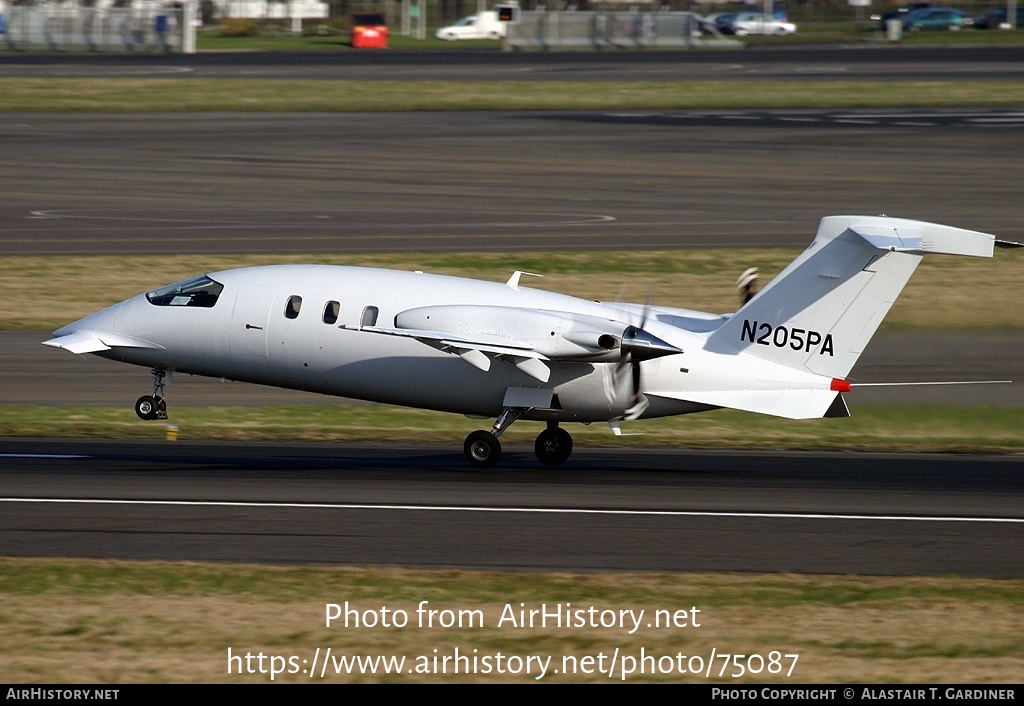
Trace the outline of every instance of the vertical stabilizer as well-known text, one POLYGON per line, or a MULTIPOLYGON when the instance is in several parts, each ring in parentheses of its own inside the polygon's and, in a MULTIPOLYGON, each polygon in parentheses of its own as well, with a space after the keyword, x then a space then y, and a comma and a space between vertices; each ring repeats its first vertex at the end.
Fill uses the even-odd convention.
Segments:
POLYGON ((708 350, 723 353, 742 351, 773 362, 827 376, 846 377, 926 252, 992 257, 994 235, 912 220, 863 216, 833 216, 822 219, 816 237, 809 247, 767 286, 708 338, 708 350))

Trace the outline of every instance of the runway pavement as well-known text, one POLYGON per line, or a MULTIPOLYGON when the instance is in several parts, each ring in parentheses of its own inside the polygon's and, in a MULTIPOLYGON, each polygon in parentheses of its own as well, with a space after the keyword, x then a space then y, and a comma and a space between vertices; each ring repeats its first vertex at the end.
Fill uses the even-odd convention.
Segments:
POLYGON ((637 450, 580 450, 569 467, 541 470, 529 449, 511 448, 500 471, 468 471, 459 453, 432 447, 316 446, 3 440, 0 444, 0 552, 9 556, 55 556, 206 560, 300 564, 368 564, 412 567, 600 571, 710 571, 1023 577, 1024 503, 1019 458, 961 456, 704 452, 637 450))
POLYGON ((663 111, 650 113, 574 112, 309 114, 23 115, 0 113, 4 157, 0 162, 0 254, 152 254, 154 284, 162 284, 159 256, 166 253, 332 253, 342 260, 347 253, 390 251, 478 251, 769 246, 804 247, 811 239, 821 216, 846 213, 885 214, 953 224, 1024 242, 1017 189, 1024 150, 1019 134, 1024 111, 1000 110, 960 111, 663 111))
POLYGON ((1020 79, 1024 74, 1018 45, 968 46, 894 46, 869 39, 859 46, 816 45, 719 49, 705 51, 525 52, 502 52, 497 49, 465 49, 448 45, 438 50, 371 52, 349 51, 296 51, 204 52, 197 54, 124 54, 0 53, 0 77, 200 78, 355 80, 548 81, 755 80, 761 78, 796 81, 837 79, 894 82, 910 80, 957 79, 974 81, 1020 79))

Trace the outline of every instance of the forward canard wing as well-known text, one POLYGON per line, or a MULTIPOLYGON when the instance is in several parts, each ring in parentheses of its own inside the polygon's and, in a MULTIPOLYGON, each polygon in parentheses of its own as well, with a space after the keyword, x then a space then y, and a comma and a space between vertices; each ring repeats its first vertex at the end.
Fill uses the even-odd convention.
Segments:
POLYGON ((160 350, 165 348, 160 345, 143 339, 109 331, 94 331, 77 331, 45 341, 43 345, 66 350, 74 354, 96 353, 120 347, 153 349, 160 350))

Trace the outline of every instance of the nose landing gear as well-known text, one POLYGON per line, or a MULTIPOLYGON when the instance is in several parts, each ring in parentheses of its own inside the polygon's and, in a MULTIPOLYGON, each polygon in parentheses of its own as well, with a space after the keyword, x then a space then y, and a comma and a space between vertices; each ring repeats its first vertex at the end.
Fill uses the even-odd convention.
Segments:
POLYGON ((140 397, 136 402, 134 409, 139 419, 149 420, 167 419, 165 395, 165 381, 166 371, 154 368, 151 372, 153 377, 153 394, 140 397))

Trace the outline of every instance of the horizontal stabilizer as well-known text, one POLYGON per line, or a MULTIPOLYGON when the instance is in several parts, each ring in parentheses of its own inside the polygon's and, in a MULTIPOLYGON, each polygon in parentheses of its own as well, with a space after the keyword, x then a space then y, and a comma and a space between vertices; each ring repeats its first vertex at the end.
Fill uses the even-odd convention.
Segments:
POLYGON ((79 355, 86 353, 96 353, 119 347, 155 349, 164 349, 161 345, 142 339, 107 331, 76 331, 69 334, 45 341, 43 345, 66 350, 79 355))
POLYGON ((931 253, 983 257, 992 257, 995 240, 993 235, 944 225, 912 220, 883 217, 864 217, 850 224, 849 229, 877 248, 888 251, 931 253))

